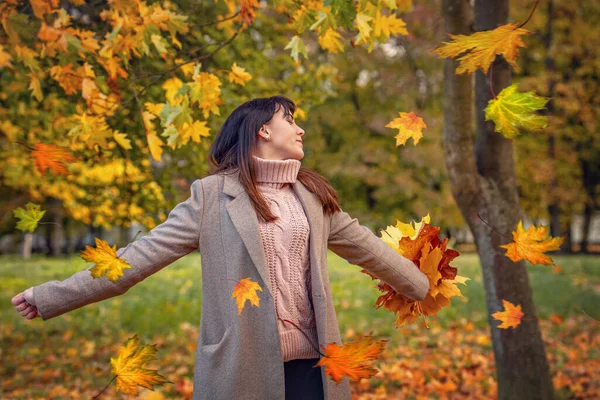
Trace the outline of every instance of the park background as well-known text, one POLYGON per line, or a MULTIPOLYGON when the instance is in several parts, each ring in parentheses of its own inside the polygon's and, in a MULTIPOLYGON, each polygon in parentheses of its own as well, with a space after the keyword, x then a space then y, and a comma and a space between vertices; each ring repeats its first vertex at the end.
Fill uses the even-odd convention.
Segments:
MULTIPOLYGON (((388 350, 377 363, 378 375, 351 384, 356 398, 493 398, 497 396, 492 332, 500 321, 490 323, 481 264, 472 230, 454 199, 443 147, 445 117, 444 92, 450 78, 444 72, 444 61, 430 50, 448 40, 449 2, 370 2, 378 7, 393 3, 398 7, 384 12, 403 18, 408 34, 392 35, 369 46, 355 43, 357 29, 340 30, 344 52, 324 46, 310 27, 325 5, 339 11, 335 17, 345 19, 341 2, 259 2, 252 13, 238 11, 252 2, 214 1, 132 2, 134 9, 118 2, 7 2, 0 7, 4 30, 0 29, 0 196, 2 207, 0 226, 0 344, 1 398, 90 398, 110 381, 110 359, 133 332, 160 347, 153 365, 174 384, 139 391, 142 398, 190 398, 193 360, 202 300, 199 254, 187 255, 130 290, 126 295, 94 304, 48 321, 26 321, 16 313, 9 299, 26 288, 54 279, 62 280, 91 265, 78 256, 85 246, 95 246, 96 237, 120 248, 164 221, 170 210, 188 196, 191 182, 208 174, 207 154, 212 140, 228 114, 247 99, 283 94, 295 100, 301 109, 295 120, 305 131, 303 165, 322 173, 339 193, 341 207, 377 234, 397 222, 419 221, 425 214, 461 255, 451 264, 470 279, 450 305, 423 324, 421 320, 395 329, 393 313, 372 307, 380 292, 358 268, 329 253, 330 278, 341 330, 346 342, 367 331, 390 339, 388 350), (119 31, 100 16, 104 11, 115 8, 132 17, 148 13, 153 5, 187 17, 189 31, 172 35, 145 14, 147 52, 122 64, 117 74, 92 56, 86 56, 96 70, 97 93, 81 92, 81 76, 71 83, 70 74, 80 74, 81 58, 69 70, 61 69, 79 52, 102 54, 76 33, 60 36, 70 26, 93 31, 97 40, 119 38, 119 31), (177 80, 187 80, 182 68, 165 74, 176 62, 192 60, 211 82, 212 97, 189 108, 194 120, 203 121, 194 134, 176 136, 155 120, 152 129, 142 113, 146 103, 164 104, 177 80), (29 154, 36 143, 52 143, 68 146, 79 159, 67 177, 37 171, 29 154), (385 126, 402 111, 417 113, 427 124, 419 143, 396 144, 397 130, 385 126), (47 211, 34 232, 19 231, 14 211, 32 201, 47 211), (117 98, 120 106, 89 126, 69 116, 95 112, 117 98), (49 50, 56 41, 55 51, 39 56, 42 41, 49 50), (70 21, 49 31, 47 27, 60 18, 70 21), (166 141, 158 149, 149 145, 150 139, 166 141), (299 34, 306 51, 296 42, 285 48, 299 34)), ((553 98, 541 113, 549 116, 547 128, 523 132, 511 140, 518 204, 513 212, 523 217, 524 225, 548 225, 552 236, 566 236, 560 250, 552 253, 555 266, 525 264, 554 388, 558 398, 592 398, 599 394, 598 336, 600 323, 600 146, 597 138, 600 8, 592 2, 577 5, 563 0, 540 2, 474 2, 462 5, 462 24, 475 32, 475 7, 504 10, 510 22, 526 21, 527 34, 511 78, 522 90, 553 98)), ((453 104, 455 114, 480 107, 473 101, 453 104)), ((479 127, 474 117, 463 129, 474 134, 479 127)), ((130 398, 110 388, 109 398, 130 398)), ((493 71, 502 72, 499 56, 493 71)))

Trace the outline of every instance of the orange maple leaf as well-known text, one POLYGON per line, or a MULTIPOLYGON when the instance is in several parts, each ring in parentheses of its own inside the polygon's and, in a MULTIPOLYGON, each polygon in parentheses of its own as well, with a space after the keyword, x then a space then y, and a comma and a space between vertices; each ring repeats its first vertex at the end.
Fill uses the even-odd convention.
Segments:
POLYGON ((127 340, 126 345, 120 348, 117 359, 111 357, 112 373, 116 374, 117 389, 125 393, 136 395, 138 394, 137 385, 153 390, 153 385, 162 385, 165 383, 175 383, 165 379, 164 377, 157 373, 157 370, 152 370, 144 368, 144 364, 149 361, 156 359, 153 355, 157 352, 156 344, 152 345, 139 345, 139 339, 137 334, 127 340))
POLYGON ((249 25, 253 22, 255 15, 256 10, 261 6, 257 0, 240 0, 240 14, 243 22, 249 25))
POLYGON ((69 171, 67 167, 67 163, 74 162, 76 159, 70 152, 68 148, 55 145, 38 143, 34 147, 34 149, 29 156, 35 159, 35 165, 40 173, 44 174, 47 169, 50 169, 56 175, 62 175, 66 176, 69 175, 69 171))
POLYGON ((338 385, 345 375, 352 380, 358 380, 362 378, 369 378, 377 373, 377 370, 369 364, 377 359, 384 349, 388 339, 375 339, 370 336, 366 336, 357 341, 345 344, 341 346, 335 343, 330 343, 325 346, 321 345, 324 355, 314 367, 325 366, 325 374, 330 376, 338 385))
POLYGON ((565 238, 564 236, 556 237, 548 237, 549 227, 545 226, 538 227, 530 226, 526 232, 523 228, 521 219, 516 230, 512 232, 514 242, 499 246, 508 250, 505 255, 513 261, 517 261, 525 259, 534 264, 552 265, 554 263, 551 257, 542 253, 559 249, 565 238))
POLYGON ((422 118, 419 117, 412 111, 408 113, 404 112, 399 112, 399 117, 388 123, 385 127, 399 129, 399 133, 395 136, 396 140, 396 146, 405 145, 408 138, 413 137, 413 145, 416 145, 423 136, 422 133, 422 128, 427 127, 422 118))
POLYGON ((92 262, 96 263, 90 270, 92 277, 98 278, 104 275, 113 282, 118 280, 123 274, 123 270, 132 267, 127 261, 116 256, 116 245, 110 247, 107 242, 98 238, 95 238, 96 248, 86 245, 85 250, 80 253, 80 257, 86 261, 92 262))
POLYGON ((251 304, 257 307, 260 307, 259 302, 260 300, 257 294, 257 290, 263 291, 262 287, 256 282, 253 281, 249 278, 242 278, 235 286, 231 297, 236 299, 238 310, 238 315, 240 315, 243 308, 247 299, 251 304))
POLYGON ((513 327, 513 328, 519 325, 524 314, 521 310, 521 305, 515 305, 506 300, 502 299, 504 311, 491 314, 491 316, 498 320, 503 322, 497 328, 507 329, 513 327))
MULTIPOLYGON (((446 248, 449 239, 440 240, 439 235, 440 228, 423 223, 419 230, 412 234, 413 230, 400 229, 398 226, 403 227, 407 225, 399 221, 396 227, 389 226, 382 238, 387 244, 415 264, 429 278, 430 288, 424 300, 420 301, 411 300, 403 294, 397 293, 391 286, 384 282, 380 282, 377 286, 382 293, 375 302, 374 308, 384 307, 398 315, 394 326, 399 327, 417 320, 419 316, 428 316, 437 315, 438 311, 450 304, 450 298, 456 296, 462 296, 457 284, 464 284, 469 278, 457 275, 457 268, 450 266, 450 262, 460 254, 456 251, 446 248)), ((373 279, 378 279, 363 268, 362 272, 368 275, 373 279)))

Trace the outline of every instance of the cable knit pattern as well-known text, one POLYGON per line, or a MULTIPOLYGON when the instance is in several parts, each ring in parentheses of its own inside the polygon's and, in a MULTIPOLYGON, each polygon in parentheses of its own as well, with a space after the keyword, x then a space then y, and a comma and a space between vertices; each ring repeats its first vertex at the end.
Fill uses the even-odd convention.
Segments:
POLYGON ((259 219, 260 234, 268 265, 271 285, 274 291, 274 299, 278 320, 278 325, 283 361, 296 359, 319 358, 319 354, 312 346, 318 346, 316 326, 311 298, 311 289, 308 239, 310 228, 302 206, 291 185, 295 182, 302 162, 294 159, 280 160, 269 160, 252 156, 259 189, 267 201, 271 210, 279 219, 274 222, 264 222, 259 219), (289 319, 301 328, 302 332, 292 325, 279 319, 289 319), (303 332, 310 338, 311 344, 302 333, 303 332))

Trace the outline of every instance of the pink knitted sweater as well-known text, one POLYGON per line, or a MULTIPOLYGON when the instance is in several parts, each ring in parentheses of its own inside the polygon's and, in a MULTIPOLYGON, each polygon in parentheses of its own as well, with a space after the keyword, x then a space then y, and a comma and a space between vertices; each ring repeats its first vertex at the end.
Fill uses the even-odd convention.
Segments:
POLYGON ((252 156, 257 175, 258 188, 265 198, 273 214, 280 218, 274 222, 263 222, 259 217, 259 225, 262 244, 265 252, 278 320, 278 325, 283 361, 296 359, 319 358, 319 354, 300 331, 291 324, 279 319, 287 319, 297 324, 309 338, 314 346, 318 347, 316 325, 311 298, 311 288, 308 239, 310 228, 303 208, 291 185, 296 180, 301 164, 299 160, 292 159, 282 160, 269 160, 252 156))

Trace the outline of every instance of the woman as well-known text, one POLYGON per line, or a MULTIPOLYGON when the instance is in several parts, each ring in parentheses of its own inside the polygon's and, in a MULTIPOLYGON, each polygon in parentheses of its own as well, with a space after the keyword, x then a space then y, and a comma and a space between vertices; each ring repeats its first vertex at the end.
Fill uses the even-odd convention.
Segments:
POLYGON ((117 251, 117 256, 126 260, 133 267, 124 271, 124 276, 114 283, 105 278, 93 279, 88 271, 84 270, 63 281, 51 281, 31 288, 13 298, 16 309, 29 320, 38 316, 46 320, 91 303, 123 294, 131 287, 181 257, 195 250, 200 250, 203 301, 194 372, 194 399, 351 399, 348 377, 337 384, 325 375, 323 368, 313 368, 319 358, 318 348, 332 342, 342 343, 331 294, 327 265, 327 248, 354 264, 359 265, 413 300, 423 300, 429 288, 428 279, 412 262, 399 254, 339 207, 335 190, 318 174, 301 166, 304 132, 294 121, 295 104, 284 96, 252 99, 238 107, 226 120, 210 150, 211 174, 192 183, 190 197, 172 210, 166 221, 153 229, 149 234, 117 251), (247 277, 261 286, 259 307, 247 302, 239 314, 232 294, 234 282, 247 277))

